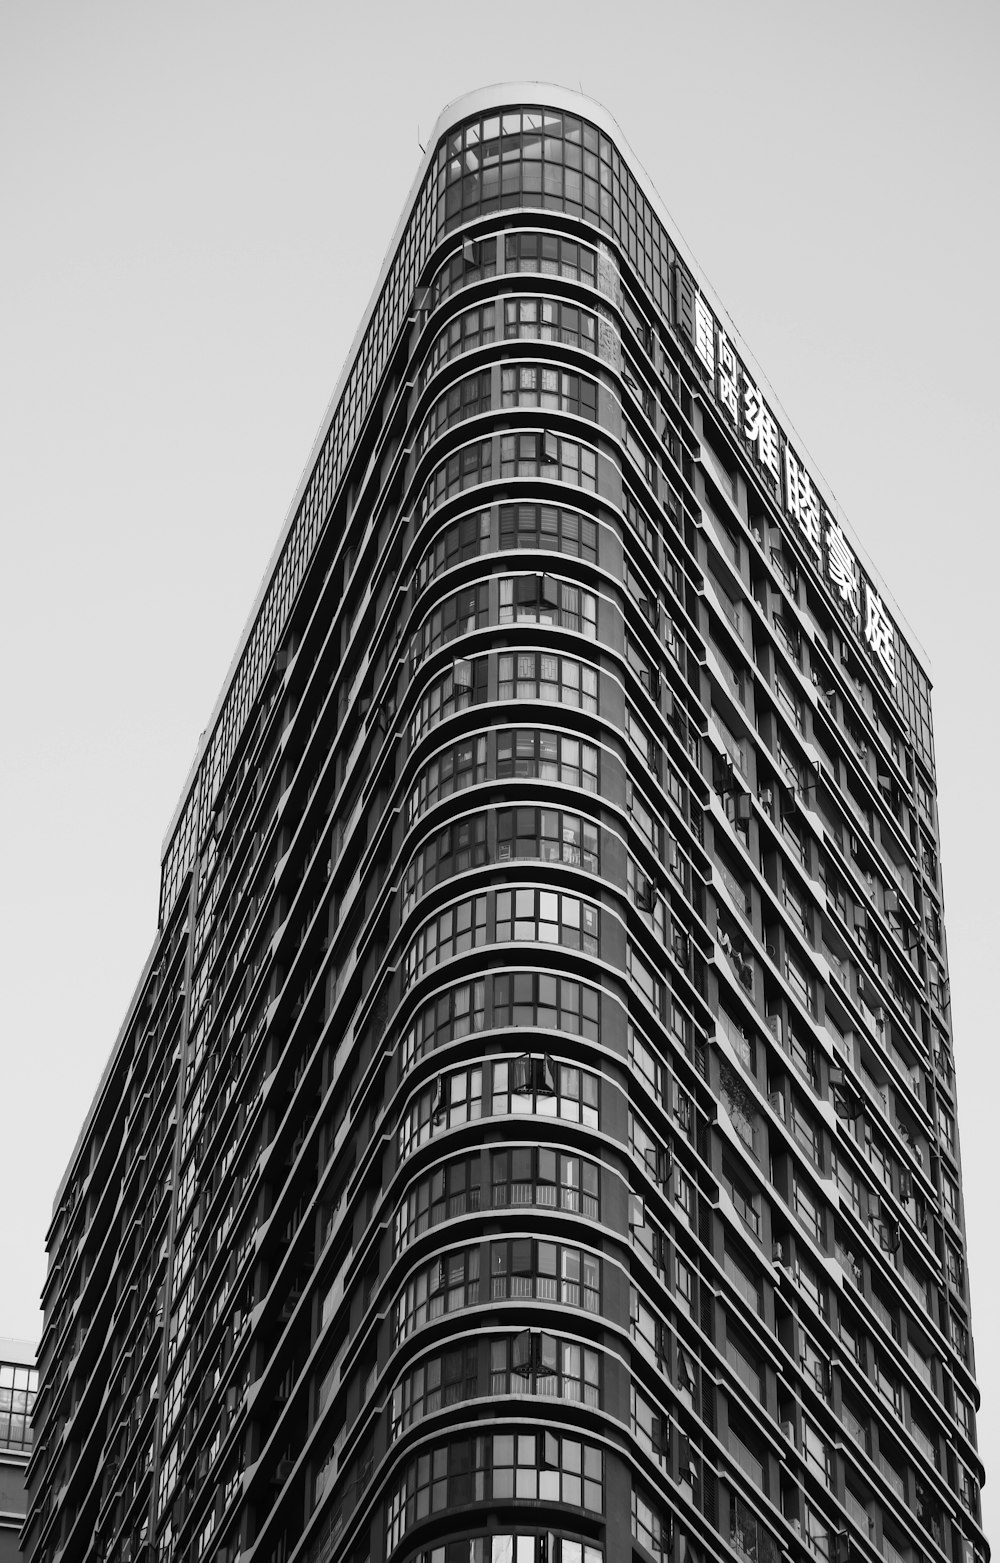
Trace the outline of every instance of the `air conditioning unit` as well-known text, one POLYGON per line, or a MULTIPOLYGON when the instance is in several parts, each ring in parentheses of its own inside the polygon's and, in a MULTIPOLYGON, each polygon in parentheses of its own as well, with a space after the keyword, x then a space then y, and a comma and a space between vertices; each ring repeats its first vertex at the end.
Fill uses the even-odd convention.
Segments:
POLYGON ((784 1121, 785 1113, 785 1104, 784 1093, 781 1091, 772 1091, 769 1096, 769 1104, 773 1112, 784 1121))
POLYGON ((785 1438, 794 1443, 794 1422, 787 1420, 780 1423, 780 1431, 785 1438))

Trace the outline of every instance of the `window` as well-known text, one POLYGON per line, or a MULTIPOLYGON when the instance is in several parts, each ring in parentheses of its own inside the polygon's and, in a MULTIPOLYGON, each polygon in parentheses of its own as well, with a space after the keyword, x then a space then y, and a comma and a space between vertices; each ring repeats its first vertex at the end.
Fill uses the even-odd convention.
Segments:
POLYGON ((497 774, 499 778, 512 777, 534 778, 562 783, 596 793, 598 789, 598 749, 593 745, 549 729, 518 728, 499 730, 497 737, 497 774))
POLYGON ((791 1125, 793 1136, 817 1169, 822 1172, 821 1142, 819 1133, 811 1115, 803 1105, 796 1093, 792 1093, 791 1118, 791 1125))
POLYGON ((424 1360, 404 1376, 393 1389, 391 1409, 391 1434, 393 1438, 417 1421, 446 1407, 479 1395, 478 1374, 478 1346, 464 1345, 424 1360))
POLYGON ((781 818, 781 829, 782 835, 794 852, 796 859, 809 871, 809 850, 805 835, 801 831, 793 815, 784 808, 781 818))
POLYGON ((793 1204, 796 1215, 809 1235, 820 1247, 824 1247, 824 1230, 823 1207, 817 1197, 798 1173, 798 1169, 794 1169, 793 1178, 793 1204))
POLYGON ((413 1184, 402 1200, 395 1216, 395 1253, 400 1253, 412 1240, 423 1232, 441 1223, 480 1209, 480 1158, 477 1154, 454 1160, 443 1167, 439 1167, 413 1184))
POLYGON ((495 1502, 516 1497, 543 1502, 561 1502, 599 1513, 603 1511, 603 1455, 599 1449, 563 1435, 543 1431, 537 1434, 496 1434, 493 1438, 493 1473, 492 1495, 495 1502))
POLYGON ((597 421, 597 385, 592 379, 540 364, 518 364, 501 370, 501 406, 505 408, 519 406, 538 406, 570 413, 597 421))
MULTIPOLYGON (((597 452, 591 447, 553 433, 525 432, 501 435, 500 444, 500 474, 502 478, 531 477, 549 478, 553 481, 574 485, 593 492, 597 492, 597 452)), ((486 481, 482 476, 473 476, 468 482, 486 481)))
POLYGON ((503 1503, 513 1500, 565 1504, 602 1514, 604 1506, 604 1474, 602 1450, 582 1441, 551 1432, 511 1432, 459 1437, 410 1458, 388 1505, 386 1555, 395 1549, 407 1531, 431 1514, 448 1512, 472 1503, 503 1503))
POLYGON ((422 452, 429 443, 450 427, 466 419, 490 410, 491 404, 491 370, 485 370, 454 383, 434 402, 422 426, 419 438, 419 448, 422 452))
POLYGON ((819 1432, 804 1415, 802 1421, 802 1446, 806 1462, 828 1487, 830 1484, 830 1458, 828 1445, 819 1432))
POLYGON ((801 699, 781 670, 776 668, 774 679, 774 686, 779 705, 783 707, 796 727, 801 730, 803 723, 803 709, 801 699))
POLYGON ((661 1463, 669 1456, 669 1420, 664 1412, 654 1409, 638 1389, 633 1381, 630 1392, 631 1431, 640 1444, 661 1463))
POLYGON ((730 1423, 728 1438, 729 1450, 735 1463, 751 1483, 761 1491, 765 1491, 764 1464, 761 1455, 751 1447, 751 1434, 745 1430, 742 1434, 730 1423))
POLYGON ((811 911, 804 891, 787 874, 783 877, 782 892, 783 902, 794 924, 802 933, 810 946, 815 944, 812 926, 811 911))
POLYGON ((499 861, 536 858, 549 862, 560 862, 595 873, 599 872, 599 833, 596 825, 581 816, 554 809, 524 807, 498 810, 497 819, 497 852, 499 861))
POLYGON ((726 1245, 724 1250, 723 1265, 725 1273, 738 1293, 756 1313, 761 1314, 762 1307, 761 1283, 758 1275, 726 1245))
POLYGON ((500 579, 499 623, 538 623, 557 626, 583 635, 592 640, 596 638, 596 599, 594 594, 549 575, 530 574, 500 579))
POLYGON ((480 736, 463 739, 441 752, 423 768, 410 794, 408 804, 408 821, 411 826, 421 814, 444 798, 486 780, 486 737, 480 736))
POLYGON ((514 700, 539 700, 565 704, 596 713, 598 706, 596 669, 570 658, 538 652, 520 652, 516 654, 500 654, 498 696, 501 702, 514 700))
POLYGON ((586 1070, 564 1063, 555 1063, 553 1067, 555 1090, 539 1090, 533 1081, 529 1079, 527 1089, 520 1089, 516 1076, 518 1061, 497 1060, 492 1067, 492 1114, 497 1115, 511 1113, 555 1117, 599 1128, 599 1081, 597 1076, 586 1070))
POLYGON ((552 891, 529 888, 520 888, 513 891, 498 891, 496 895, 496 942, 523 941, 561 945, 595 956, 599 954, 600 934, 600 913, 598 908, 579 898, 552 891))
POLYGON ((786 614, 784 610, 776 610, 773 615, 773 622, 776 636, 788 656, 797 666, 801 668, 801 633, 786 614))
POLYGON ((755 1039, 751 1036, 747 1036, 743 1023, 728 1010, 724 1004, 720 1004, 717 1016, 720 1027, 744 1068, 752 1075, 756 1075, 756 1048, 755 1039))
MULTIPOLYGON (((592 286, 596 286, 596 255, 592 249, 575 241, 548 233, 519 232, 505 238, 505 270, 556 275, 573 279, 592 286)), ((526 130, 526 156, 532 155, 528 150, 526 130)))
POLYGON ((658 977, 649 963, 630 939, 626 949, 626 969, 630 984, 656 1014, 662 1017, 664 1013, 666 1000, 666 988, 662 979, 658 977))
POLYGON ((763 1378, 760 1359, 733 1325, 727 1321, 726 1331, 725 1352, 726 1358, 742 1384, 749 1390, 754 1399, 759 1401, 762 1397, 763 1378))
POLYGON ((428 307, 433 310, 454 291, 483 279, 497 275, 497 238, 490 237, 476 241, 472 246, 461 245, 441 266, 432 281, 429 290, 428 307))
POLYGON ((488 586, 483 583, 453 594, 447 598, 427 616, 411 640, 411 664, 415 668, 436 648, 489 623, 488 586))
POLYGON ((436 337, 424 361, 420 377, 420 387, 422 391, 441 367, 458 355, 475 350, 494 341, 496 333, 496 308, 493 301, 466 311, 450 320, 436 337))
POLYGON ((674 1199, 690 1216, 691 1186, 689 1181, 674 1164, 672 1141, 668 1138, 666 1142, 648 1128, 645 1121, 630 1107, 628 1116, 629 1146, 635 1160, 642 1165, 653 1181, 664 1189, 673 1184, 674 1199), (679 1185, 682 1191, 680 1200, 676 1199, 679 1185))
POLYGON ((464 446, 441 463, 431 475, 421 496, 419 517, 424 518, 434 509, 458 493, 477 485, 489 482, 492 477, 492 440, 488 439, 464 446))
POLYGON ((810 1016, 814 1016, 816 1012, 816 989, 815 980, 805 969, 786 943, 784 967, 785 978, 792 990, 806 1009, 810 1016))
POLYGON ((848 1398, 844 1397, 842 1404, 842 1411, 841 1418, 846 1431, 855 1444, 866 1453, 869 1451, 869 1438, 867 1417, 853 1407, 848 1398))
POLYGON ((534 1206, 575 1211, 593 1220, 600 1220, 599 1169, 596 1164, 580 1157, 559 1152, 544 1146, 519 1146, 492 1154, 492 1203, 494 1208, 534 1206))
POLYGON ((812 1041, 800 1035, 789 1026, 788 1047, 790 1060, 801 1077, 816 1091, 818 1081, 818 1076, 815 1046, 812 1041))
POLYGON ((412 1275, 402 1289, 396 1301, 394 1312, 397 1344, 425 1323, 446 1314, 474 1306, 480 1302, 480 1252, 478 1244, 472 1247, 457 1250, 443 1256, 439 1255, 412 1275))
POLYGON ((416 1019, 407 1032, 403 1045, 403 1068, 408 1070, 418 1058, 442 1045, 485 1028, 485 986, 483 980, 453 985, 447 991, 438 994, 419 1011, 416 1019))
MULTIPOLYGON (((599 994, 596 989, 576 981, 541 972, 520 971, 495 976, 493 992, 493 1019, 495 1025, 560 1030, 598 1041, 600 1035, 599 994)), ((494 1092, 498 1088, 494 1077, 494 1092)))
POLYGON ((452 904, 423 924, 407 950, 404 970, 405 981, 408 986, 426 972, 459 954, 486 942, 486 895, 478 895, 452 904))
POLYGON ((421 697, 410 722, 410 742, 412 748, 430 730, 453 713, 486 699, 487 687, 487 661, 485 657, 470 659, 457 659, 449 670, 437 677, 430 687, 421 697))
POLYGON ((631 1494, 631 1532, 636 1541, 659 1561, 670 1555, 670 1528, 658 1504, 633 1482, 631 1494))
POLYGON ((595 314, 563 301, 541 297, 522 295, 504 300, 504 339, 517 338, 558 342, 595 354, 597 353, 597 323, 595 314))
POLYGON ((528 1393, 599 1407, 601 1403, 600 1354, 596 1351, 543 1332, 524 1330, 517 1335, 493 1340, 490 1344, 490 1395, 499 1395, 528 1393))
POLYGON ((599 1314, 601 1305, 601 1260, 586 1250, 546 1241, 519 1238, 490 1244, 490 1295, 493 1300, 522 1299, 556 1302, 599 1314))
MULTIPOLYGON (((624 494, 624 505, 626 517, 630 526, 642 543, 646 551, 654 562, 658 561, 660 549, 660 540, 658 532, 633 494, 626 488, 624 494)), ((676 596, 680 594, 678 580, 679 570, 672 556, 666 552, 664 563, 669 582, 676 596)))
POLYGON ((626 781, 626 799, 629 816, 641 834, 646 844, 657 858, 659 857, 663 828, 645 799, 629 777, 626 781))
POLYGON ((604 1563, 605 1554, 601 1546, 584 1542, 548 1529, 545 1534, 493 1531, 438 1543, 407 1557, 407 1563, 604 1563))
POLYGON ((431 1138, 433 1134, 480 1118, 482 1114, 482 1094, 483 1072, 481 1064, 473 1067, 450 1071, 439 1076, 419 1093, 403 1113, 398 1134, 400 1161, 431 1138))
POLYGON ((734 1493, 730 1514, 730 1540, 735 1551, 749 1563, 775 1563, 782 1551, 777 1541, 741 1497, 734 1493))
POLYGON ((410 862, 405 877, 402 900, 402 916, 406 916, 416 902, 435 885, 486 862, 486 813, 481 814, 444 827, 432 835, 410 862))
POLYGON ((794 1274, 795 1282, 799 1289, 808 1299, 816 1310, 825 1316, 825 1294, 812 1263, 797 1247, 795 1259, 794 1274))
POLYGON ((738 1215, 756 1236, 760 1236, 760 1196, 744 1180, 741 1175, 731 1163, 723 1161, 723 1180, 738 1215))
POLYGON ((500 546, 502 550, 527 549, 548 550, 597 562, 597 522, 574 511, 553 505, 503 505, 500 510, 500 546))
POLYGON ((682 1306, 689 1316, 693 1317, 694 1299, 693 1273, 690 1267, 675 1250, 674 1257, 674 1298, 682 1306))

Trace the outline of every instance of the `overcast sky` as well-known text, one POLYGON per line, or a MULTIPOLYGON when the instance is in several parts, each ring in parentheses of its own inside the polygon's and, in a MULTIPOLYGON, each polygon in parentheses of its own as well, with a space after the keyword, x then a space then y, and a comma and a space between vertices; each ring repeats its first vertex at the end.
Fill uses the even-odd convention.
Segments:
MULTIPOLYGON (((995 435, 1000 410, 997 295, 1000 11, 994 0, 881 0, 528 4, 220 3, 0 0, 0 512, 5 535, 0 622, 4 666, 2 1030, 0 1034, 0 1335, 35 1337, 51 1201, 155 930, 160 843, 420 158, 419 147, 446 101, 489 80, 536 78, 584 89, 614 114, 932 660, 943 854, 984 1459, 1000 1491, 1000 1343, 989 1306, 1000 1279, 993 1121, 1000 1083, 996 1015, 998 852, 994 810, 998 776, 995 435)), ((983 1496, 988 1532, 1000 1509, 992 1487, 983 1496)))

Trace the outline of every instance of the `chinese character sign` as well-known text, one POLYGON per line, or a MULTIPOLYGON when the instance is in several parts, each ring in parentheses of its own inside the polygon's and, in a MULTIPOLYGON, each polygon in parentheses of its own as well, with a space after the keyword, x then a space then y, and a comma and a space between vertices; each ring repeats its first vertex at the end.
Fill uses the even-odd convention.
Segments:
POLYGON ((744 378, 743 431, 745 438, 756 445, 759 459, 764 467, 770 471, 776 479, 780 479, 779 446, 777 425, 759 390, 749 377, 744 378))
POLYGON ((715 372, 714 317, 699 293, 695 299, 695 344, 698 355, 708 371, 714 377, 715 372))
POLYGON ((860 616, 860 582, 857 560, 840 526, 829 517, 826 533, 827 551, 827 572, 830 583, 844 610, 855 623, 860 616))
POLYGON ((725 333, 720 328, 718 359, 718 396, 723 407, 728 414, 734 426, 738 424, 739 419, 738 404, 738 372, 735 352, 725 333))
POLYGON ((885 610, 880 597, 870 583, 865 581, 866 612, 865 638, 893 685, 896 681, 894 628, 885 610))
POLYGON ((797 521, 814 553, 819 555, 821 550, 821 521, 819 500, 808 472, 795 455, 789 443, 785 444, 785 476, 786 508, 791 516, 797 521))

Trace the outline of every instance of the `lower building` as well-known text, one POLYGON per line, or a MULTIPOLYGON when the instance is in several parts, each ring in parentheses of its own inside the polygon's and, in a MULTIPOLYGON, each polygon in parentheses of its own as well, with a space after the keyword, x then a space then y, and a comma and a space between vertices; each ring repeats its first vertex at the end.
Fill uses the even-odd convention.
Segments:
POLYGON ((0 1563, 13 1563, 21 1558, 19 1536, 27 1510, 26 1470, 32 1447, 31 1415, 38 1382, 34 1346, 26 1341, 0 1338, 0 1563))

